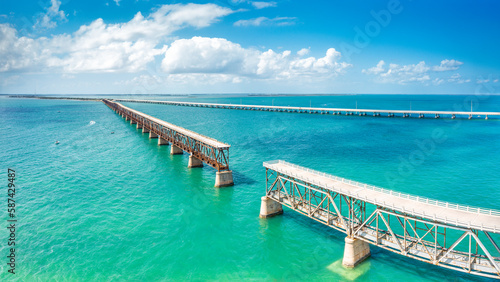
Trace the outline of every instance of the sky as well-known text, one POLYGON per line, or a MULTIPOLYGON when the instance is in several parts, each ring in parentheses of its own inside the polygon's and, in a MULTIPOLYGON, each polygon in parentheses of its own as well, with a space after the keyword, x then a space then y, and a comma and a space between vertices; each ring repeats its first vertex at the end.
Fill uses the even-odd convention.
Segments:
POLYGON ((339 94, 500 94, 500 1, 434 1, 388 0, 378 1, 338 0, 322 1, 268 0, 172 1, 138 0, 60 0, 14 1, 0 0, 0 94, 185 94, 220 93, 339 94))

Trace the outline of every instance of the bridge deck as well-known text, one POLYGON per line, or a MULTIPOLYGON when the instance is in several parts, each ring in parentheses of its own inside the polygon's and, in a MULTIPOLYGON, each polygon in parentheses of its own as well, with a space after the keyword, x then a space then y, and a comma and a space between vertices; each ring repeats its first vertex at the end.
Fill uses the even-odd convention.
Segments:
POLYGON ((332 175, 305 168, 282 161, 272 161, 264 163, 265 167, 281 173, 335 192, 354 197, 379 206, 409 214, 465 228, 475 228, 479 230, 495 232, 500 232, 500 211, 458 205, 405 194, 357 182, 332 175))
POLYGON ((237 104, 204 103, 198 102, 185 102, 171 101, 149 100, 125 99, 117 99, 114 101, 129 102, 148 103, 172 105, 186 106, 203 107, 230 108, 228 109, 258 109, 274 111, 304 111, 309 112, 313 111, 318 112, 338 112, 361 113, 380 113, 403 114, 413 114, 420 115, 418 114, 443 115, 456 115, 467 116, 471 115, 476 116, 500 116, 500 112, 480 112, 458 111, 443 111, 421 110, 401 110, 379 109, 363 109, 341 108, 304 107, 284 106, 251 105, 237 104))
POLYGON ((115 103, 121 107, 133 112, 150 120, 157 123, 190 137, 204 143, 219 149, 224 148, 229 148, 230 145, 221 142, 217 140, 200 134, 161 120, 133 109, 125 106, 119 103, 115 103))

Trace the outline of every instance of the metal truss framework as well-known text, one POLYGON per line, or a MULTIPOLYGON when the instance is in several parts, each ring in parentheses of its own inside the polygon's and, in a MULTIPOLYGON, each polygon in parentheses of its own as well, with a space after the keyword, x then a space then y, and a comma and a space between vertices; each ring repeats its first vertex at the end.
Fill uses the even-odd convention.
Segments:
POLYGON ((145 128, 156 134, 160 138, 166 140, 175 146, 189 153, 198 159, 220 171, 224 171, 229 170, 229 145, 221 143, 213 139, 176 126, 169 127, 167 123, 137 111, 125 107, 118 103, 107 100, 102 100, 106 105, 116 112, 127 117, 132 120, 140 124, 145 128), (200 140, 201 139, 210 139, 215 142, 222 144, 222 146, 218 145, 209 144, 200 140), (192 136, 201 136, 202 138, 198 139, 192 136))
POLYGON ((439 266, 477 275, 500 279, 500 249, 490 233, 484 230, 461 227, 393 210, 387 207, 372 204, 357 198, 345 195, 273 170, 266 167, 266 195, 273 200, 315 220, 346 234, 351 238, 356 238, 393 252, 412 258, 439 266))

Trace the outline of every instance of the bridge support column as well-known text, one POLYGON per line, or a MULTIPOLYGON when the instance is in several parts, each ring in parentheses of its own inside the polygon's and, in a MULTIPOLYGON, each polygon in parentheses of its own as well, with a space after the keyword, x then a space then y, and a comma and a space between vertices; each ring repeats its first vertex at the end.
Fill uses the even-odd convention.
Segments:
POLYGON ((369 244, 359 239, 346 237, 345 240, 345 246, 343 259, 342 263, 344 267, 352 268, 370 256, 371 252, 370 251, 369 244))
POLYGON ((136 128, 138 129, 142 129, 143 127, 143 125, 139 122, 138 121, 136 128))
POLYGON ((188 166, 188 168, 203 167, 203 162, 197 158, 195 157, 191 154, 189 157, 188 166))
POLYGON ((127 116, 125 116, 125 120, 128 121, 131 119, 127 116))
POLYGON ((283 213, 282 205, 279 203, 264 195, 261 199, 261 205, 259 218, 269 218, 283 213))
POLYGON ((152 139, 154 138, 158 138, 158 135, 155 133, 151 131, 149 133, 149 138, 152 139))
POLYGON ((160 137, 158 139, 158 145, 168 145, 169 143, 168 141, 160 137))
POLYGON ((176 146, 172 144, 171 149, 171 150, 170 154, 173 155, 183 154, 183 150, 176 146))
POLYGON ((228 171, 217 171, 216 174, 215 187, 221 187, 230 186, 234 185, 232 174, 232 171, 228 171))
POLYGON ((137 122, 133 120, 131 120, 130 124, 136 124, 137 122))
POLYGON ((142 133, 148 133, 151 131, 149 129, 144 126, 142 128, 142 133))

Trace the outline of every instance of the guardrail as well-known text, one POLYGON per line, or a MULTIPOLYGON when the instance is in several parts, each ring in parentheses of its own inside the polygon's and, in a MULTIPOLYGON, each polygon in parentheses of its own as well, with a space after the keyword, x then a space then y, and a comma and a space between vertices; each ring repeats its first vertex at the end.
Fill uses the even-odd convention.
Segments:
MULTIPOLYGON (((327 183, 323 183, 316 178, 310 179, 309 178, 303 179, 298 175, 291 171, 287 170, 280 171, 272 167, 273 164, 284 164, 291 167, 305 171, 309 173, 334 180, 360 188, 367 189, 383 193, 389 195, 397 197, 444 208, 478 214, 496 216, 500 216, 500 211, 496 210, 469 206, 446 202, 409 194, 398 192, 375 186, 366 184, 318 171, 297 165, 281 160, 264 162, 264 167, 296 177, 302 180, 326 189, 333 191, 339 191, 327 183)), ((438 216, 423 212, 423 213, 403 208, 398 208, 383 201, 362 196, 355 192, 344 189, 340 191, 348 196, 354 197, 371 203, 418 216, 434 220, 438 220, 447 224, 453 224, 465 227, 471 227, 494 232, 500 231, 500 226, 493 225, 489 226, 479 225, 469 221, 452 220, 445 217, 438 216)))

